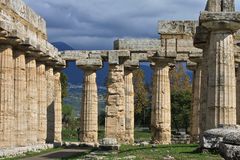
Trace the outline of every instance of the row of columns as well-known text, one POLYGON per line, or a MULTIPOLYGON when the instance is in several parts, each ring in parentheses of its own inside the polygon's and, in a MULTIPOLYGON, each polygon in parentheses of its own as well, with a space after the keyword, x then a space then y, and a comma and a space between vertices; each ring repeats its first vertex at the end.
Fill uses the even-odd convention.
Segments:
MULTIPOLYGON (((108 87, 108 92, 106 106, 105 131, 105 138, 115 138, 120 143, 134 143, 134 97, 133 76, 133 72, 136 67, 127 67, 122 64, 109 64, 108 87)), ((169 67, 167 61, 160 61, 156 60, 156 64, 154 67, 153 93, 152 108, 152 117, 151 121, 152 139, 154 143, 167 144, 171 144, 171 113, 170 90, 169 67)), ((96 72, 98 67, 85 68, 81 66, 79 66, 84 72, 84 82, 82 104, 80 115, 80 141, 88 143, 98 143, 98 125, 97 121, 98 111, 98 102, 96 78, 96 72)))
POLYGON ((45 144, 46 142, 53 143, 61 143, 61 128, 62 130, 61 121, 61 93, 60 70, 53 69, 52 65, 47 65, 34 57, 27 54, 22 50, 16 49, 9 45, 1 45, 0 48, 0 142, 0 148, 19 147, 40 144, 45 144))

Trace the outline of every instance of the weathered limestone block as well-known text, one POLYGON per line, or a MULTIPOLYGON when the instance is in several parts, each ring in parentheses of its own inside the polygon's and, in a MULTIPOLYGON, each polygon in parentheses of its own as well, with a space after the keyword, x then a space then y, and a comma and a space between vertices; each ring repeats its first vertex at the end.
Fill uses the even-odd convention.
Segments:
POLYGON ((37 63, 37 80, 38 98, 38 143, 43 144, 46 142, 47 132, 47 86, 46 75, 46 71, 45 64, 39 63, 37 63))
POLYGON ((160 36, 163 38, 174 38, 172 36, 174 36, 175 39, 177 37, 179 39, 187 39, 193 36, 194 35, 196 30, 194 29, 197 27, 198 23, 198 21, 170 21, 162 20, 160 21, 159 22, 158 29, 158 33, 162 35, 160 36), (186 36, 183 36, 184 35, 186 36))
POLYGON ((219 149, 219 144, 224 141, 223 140, 226 135, 231 134, 229 133, 235 134, 240 132, 240 126, 236 125, 220 125, 219 128, 216 128, 208 130, 204 132, 202 137, 201 138, 201 147, 207 149, 219 149))
POLYGON ((0 48, 0 77, 1 75, 0 84, 0 148, 14 147, 15 143, 15 132, 14 134, 15 127, 14 106, 14 65, 13 58, 12 47, 8 45, 1 45, 0 48))
POLYGON ((122 64, 118 65, 110 64, 109 66, 108 87, 107 104, 106 109, 105 130, 105 137, 108 138, 116 138, 118 142, 125 142, 125 103, 124 74, 124 65, 122 64))
POLYGON ((192 99, 191 114, 190 129, 191 141, 193 142, 197 142, 199 141, 200 127, 200 114, 199 116, 200 110, 201 92, 201 71, 202 73, 201 67, 199 64, 195 64, 192 68, 187 67, 193 71, 193 77, 192 94, 193 92, 192 99))
POLYGON ((26 112, 27 116, 27 141, 28 145, 33 145, 37 143, 38 127, 38 96, 37 87, 36 68, 36 61, 34 57, 26 57, 26 76, 27 84, 26 82, 27 94, 27 108, 26 112))
POLYGON ((236 145, 224 143, 220 143, 219 148, 220 155, 226 160, 239 160, 240 158, 240 145, 236 145))
POLYGON ((219 145, 219 150, 220 154, 224 159, 229 160, 236 160, 240 159, 240 133, 238 132, 233 132, 231 133, 230 133, 224 136, 223 140, 219 145))
POLYGON ((55 120, 54 102, 55 91, 54 90, 54 83, 55 79, 53 71, 53 68, 50 66, 46 66, 46 70, 47 88, 47 137, 46 142, 49 143, 54 143, 54 135, 55 123, 54 118, 55 120))
POLYGON ((118 50, 122 50, 139 51, 156 51, 160 50, 161 46, 161 41, 158 39, 119 39, 115 41, 114 42, 114 49, 118 50))
POLYGON ((131 68, 125 67, 124 77, 125 85, 125 118, 126 136, 126 141, 129 143, 134 143, 134 94, 133 77, 133 72, 134 68, 131 68))
POLYGON ((169 72, 169 68, 168 63, 165 62, 167 61, 155 61, 154 71, 153 80, 153 93, 152 102, 151 123, 152 141, 153 143, 162 144, 170 144, 171 142, 171 113, 170 92, 170 85, 169 72))
POLYGON ((15 122, 15 133, 14 131, 16 138, 16 146, 19 147, 25 146, 27 143, 27 124, 27 116, 26 112, 28 108, 27 109, 26 88, 26 65, 25 56, 23 51, 15 51, 14 54, 14 108, 16 121, 15 122))
POLYGON ((54 127, 54 144, 59 145, 61 145, 62 141, 62 105, 61 82, 60 78, 61 74, 60 71, 56 70, 54 74, 55 78, 54 85, 55 92, 54 109, 54 127))

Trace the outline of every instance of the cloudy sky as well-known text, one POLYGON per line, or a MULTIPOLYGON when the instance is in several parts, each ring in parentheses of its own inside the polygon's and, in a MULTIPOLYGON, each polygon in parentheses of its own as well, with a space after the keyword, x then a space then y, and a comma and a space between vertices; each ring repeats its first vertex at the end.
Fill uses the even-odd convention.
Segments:
MULTIPOLYGON (((199 12, 204 9, 205 3, 206 0, 23 0, 29 5, 39 14, 46 19, 47 23, 49 40, 52 42, 64 42, 76 49, 112 49, 113 41, 118 38, 158 38, 157 29, 157 24, 158 20, 195 20, 199 17, 199 12)), ((236 0, 236 4, 240 4, 240 0, 236 0)))

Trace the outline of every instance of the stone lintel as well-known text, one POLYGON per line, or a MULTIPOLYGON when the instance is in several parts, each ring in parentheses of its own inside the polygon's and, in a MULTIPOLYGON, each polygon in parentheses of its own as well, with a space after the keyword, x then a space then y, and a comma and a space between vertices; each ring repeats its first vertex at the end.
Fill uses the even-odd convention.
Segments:
POLYGON ((178 21, 164 20, 160 20, 158 26, 158 32, 161 36, 163 39, 165 34, 168 38, 169 35, 174 35, 180 38, 180 39, 190 36, 188 37, 192 37, 195 33, 195 29, 198 25, 198 21, 194 21, 190 20, 186 21, 178 21), (181 35, 185 35, 186 36, 181 36, 181 35))
POLYGON ((205 12, 201 12, 200 19, 200 24, 210 30, 228 30, 237 31, 240 27, 240 12, 209 12, 203 11, 205 12))
POLYGON ((82 58, 84 59, 87 58, 102 58, 100 57, 104 58, 107 57, 108 53, 108 51, 104 50, 94 50, 90 51, 89 49, 89 51, 85 50, 68 50, 70 51, 65 51, 61 52, 61 58, 68 61, 75 61, 82 58))
POLYGON ((161 41, 158 39, 150 39, 144 38, 146 39, 119 39, 114 41, 114 49, 117 50, 124 50, 135 51, 145 53, 148 51, 155 51, 160 50, 161 45, 161 41))
POLYGON ((103 63, 102 65, 102 59, 80 59, 76 61, 76 64, 79 68, 89 70, 96 70, 102 67, 103 63))
POLYGON ((117 65, 122 64, 129 58, 130 58, 130 51, 124 50, 111 50, 113 51, 109 51, 108 54, 108 60, 109 64, 113 64, 117 65))
POLYGON ((174 63, 174 58, 169 58, 158 56, 155 55, 155 56, 149 58, 150 61, 154 62, 153 65, 153 66, 158 63, 164 64, 165 65, 170 63, 174 63))

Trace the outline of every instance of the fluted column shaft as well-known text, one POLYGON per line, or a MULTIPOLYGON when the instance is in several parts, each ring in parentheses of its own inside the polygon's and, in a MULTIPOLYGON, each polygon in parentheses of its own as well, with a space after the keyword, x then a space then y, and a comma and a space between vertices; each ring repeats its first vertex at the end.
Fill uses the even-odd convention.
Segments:
POLYGON ((129 143, 134 143, 134 94, 133 77, 133 70, 129 68, 125 68, 124 76, 125 86, 125 119, 126 135, 126 139, 128 142, 129 143))
POLYGON ((105 134, 106 138, 116 138, 118 142, 125 142, 125 93, 124 84, 125 86, 124 79, 124 65, 114 65, 110 64, 109 66, 108 87, 107 104, 106 109, 105 130, 105 134))
POLYGON ((157 62, 155 66, 154 65, 153 86, 153 90, 151 120, 151 125, 152 139, 153 143, 162 144, 170 144, 171 142, 171 112, 170 91, 170 86, 169 71, 169 67, 167 63, 161 62, 157 62))
POLYGON ((12 47, 8 45, 1 45, 0 48, 0 148, 14 147, 15 143, 15 136, 13 131, 15 130, 14 105, 14 67, 13 58, 12 47))
POLYGON ((86 69, 84 69, 84 84, 82 98, 82 104, 80 116, 80 142, 97 143, 98 141, 98 95, 97 91, 96 74, 96 70, 86 69))
POLYGON ((61 86, 61 82, 60 78, 61 74, 60 72, 56 70, 54 74, 55 78, 55 99, 54 103, 55 119, 55 123, 54 128, 55 126, 54 139, 54 143, 57 144, 61 144, 62 142, 62 138, 61 134, 62 130, 62 101, 61 86))
POLYGON ((210 34, 209 48, 208 63, 208 90, 207 117, 206 129, 216 128, 220 124, 236 124, 236 81, 235 74, 234 51, 234 47, 233 36, 231 31, 212 31, 210 34))
POLYGON ((26 93, 26 63, 25 56, 23 51, 15 51, 14 54, 14 108, 16 120, 15 125, 16 142, 16 146, 21 147, 21 146, 25 146, 27 143, 27 139, 25 138, 29 135, 25 134, 27 133, 27 116, 26 112, 28 109, 27 104, 26 93))
POLYGON ((191 141, 193 142, 197 142, 199 140, 200 128, 200 107, 201 89, 201 74, 202 70, 201 69, 201 65, 200 67, 199 65, 199 63, 193 71, 194 72, 193 77, 192 94, 193 92, 192 98, 191 115, 190 131, 191 137, 191 141))
MULTIPOLYGON (((236 86, 237 84, 236 91, 236 97, 240 97, 240 64, 239 66, 240 63, 238 63, 237 73, 236 78, 236 86)), ((236 101, 236 116, 237 124, 240 125, 240 98, 237 98, 236 101)))
POLYGON ((46 142, 47 132, 47 85, 45 68, 45 64, 39 63, 37 63, 37 80, 38 98, 38 143, 43 144, 46 142))
POLYGON ((208 49, 206 48, 204 49, 203 50, 203 57, 201 65, 201 80, 200 103, 200 113, 199 117, 200 123, 200 136, 206 130, 206 126, 207 120, 206 122, 207 108, 208 94, 208 65, 207 61, 208 53, 208 49))
POLYGON ((46 66, 46 70, 47 88, 47 139, 47 143, 54 143, 54 139, 55 131, 54 132, 55 127, 55 123, 54 118, 55 120, 54 102, 54 98, 55 94, 54 86, 55 76, 54 78, 53 68, 50 66, 46 66))
POLYGON ((27 84, 26 82, 27 94, 27 108, 26 112, 27 116, 27 132, 28 144, 31 145, 35 144, 37 143, 38 127, 38 98, 36 73, 36 61, 34 57, 26 57, 26 78, 27 84))

